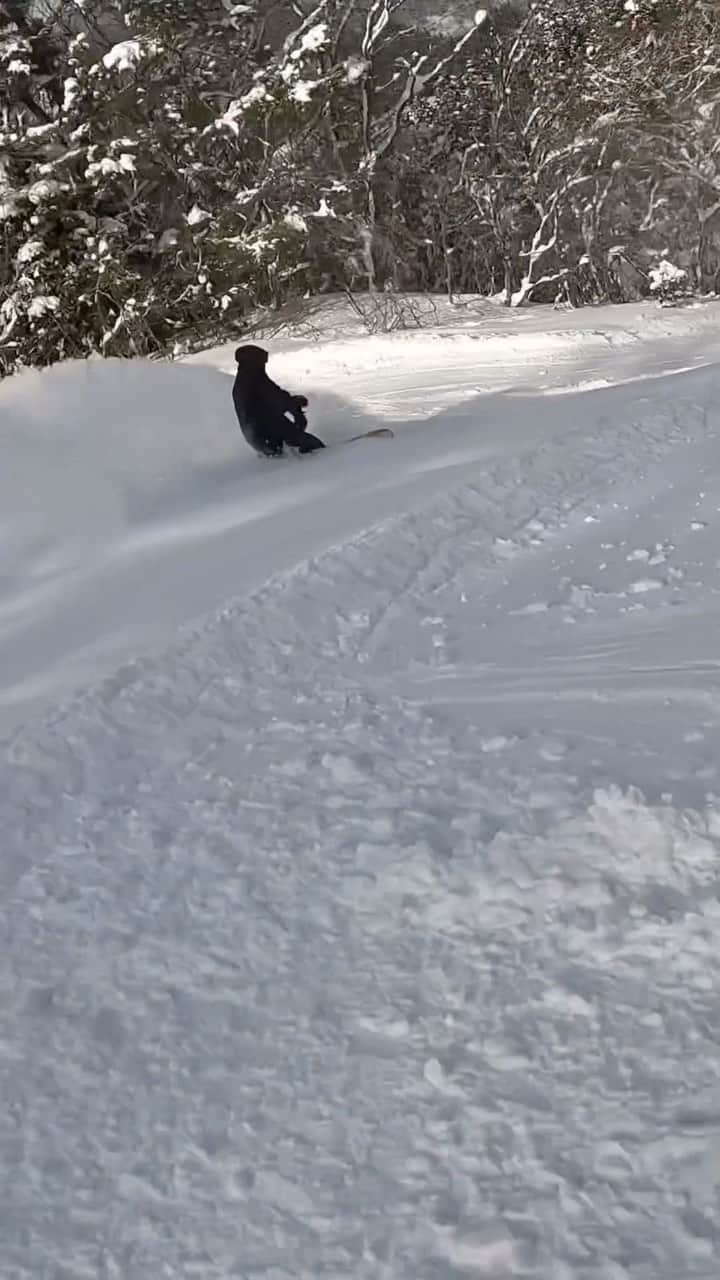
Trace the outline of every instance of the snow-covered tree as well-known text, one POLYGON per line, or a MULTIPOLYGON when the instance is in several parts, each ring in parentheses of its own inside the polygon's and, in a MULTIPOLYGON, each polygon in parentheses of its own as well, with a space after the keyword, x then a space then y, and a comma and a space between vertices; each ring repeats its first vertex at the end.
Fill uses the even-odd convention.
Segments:
POLYGON ((387 296, 386 289, 499 293, 516 305, 562 297, 574 303, 653 292, 651 272, 664 257, 686 273, 688 288, 713 289, 720 266, 720 182, 716 141, 720 117, 720 9, 715 0, 556 0, 444 13, 443 22, 419 21, 411 0, 300 0, 285 7, 267 0, 33 0, 0 0, 0 370, 95 351, 116 354, 171 350, 240 330, 259 308, 277 308, 287 299, 341 288, 387 296))

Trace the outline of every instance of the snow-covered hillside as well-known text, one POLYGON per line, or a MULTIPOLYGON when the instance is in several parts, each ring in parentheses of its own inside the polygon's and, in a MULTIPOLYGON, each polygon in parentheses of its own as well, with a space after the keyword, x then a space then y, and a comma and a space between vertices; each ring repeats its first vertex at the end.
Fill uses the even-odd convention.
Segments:
POLYGON ((398 436, 395 442, 352 447, 293 464, 260 463, 247 449, 238 431, 230 399, 233 347, 171 365, 141 361, 72 362, 0 383, 3 465, 0 471, 0 531, 5 551, 0 579, 0 731, 23 720, 28 709, 47 706, 125 661, 170 641, 178 624, 193 620, 348 538, 475 480, 492 459, 511 458, 557 442, 563 458, 579 424, 592 436, 598 419, 634 416, 637 397, 667 398, 666 386, 588 397, 583 391, 704 364, 716 358, 718 311, 714 304, 676 312, 650 307, 605 308, 569 314, 542 308, 514 314, 491 304, 433 308, 431 328, 369 339, 340 303, 272 347, 271 373, 311 396, 311 423, 329 442, 390 421, 398 436))
POLYGON ((345 446, 310 459, 263 464, 248 453, 231 419, 229 350, 182 364, 73 364, 1 385, 0 576, 2 988, 0 1054, 3 1275, 12 1280, 353 1276, 390 1279, 715 1280, 720 1226, 719 867, 720 378, 714 305, 679 312, 626 308, 569 315, 466 310, 422 333, 363 340, 345 330, 314 345, 301 335, 274 345, 273 373, 311 396, 312 424, 330 441, 391 420, 396 440, 345 446))

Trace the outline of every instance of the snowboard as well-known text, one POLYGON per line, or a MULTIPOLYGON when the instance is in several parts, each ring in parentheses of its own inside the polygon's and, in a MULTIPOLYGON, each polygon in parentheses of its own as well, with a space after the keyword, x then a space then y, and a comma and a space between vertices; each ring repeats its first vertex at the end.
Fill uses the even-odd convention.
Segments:
MULTIPOLYGON (((357 442, 366 439, 394 438, 395 432, 389 428, 376 428, 339 441, 332 442, 326 445, 326 449, 333 449, 339 445, 344 445, 357 442)), ((287 455, 279 455, 279 457, 288 456, 297 458, 316 457, 320 456, 323 451, 319 450, 306 455, 301 454, 289 445, 287 455)), ((266 461, 275 461, 280 459, 268 459, 262 454, 257 454, 260 459, 266 461)))
POLYGON ((389 428, 376 428, 339 442, 344 444, 351 443, 364 439, 377 438, 394 438, 394 432, 389 428))

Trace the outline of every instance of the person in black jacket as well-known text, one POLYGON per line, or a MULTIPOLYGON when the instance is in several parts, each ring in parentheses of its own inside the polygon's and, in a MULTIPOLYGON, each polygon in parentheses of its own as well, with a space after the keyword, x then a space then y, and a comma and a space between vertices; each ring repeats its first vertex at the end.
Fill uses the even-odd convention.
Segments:
POLYGON ((304 410, 308 402, 305 396, 293 396, 281 388, 268 377, 265 368, 269 353, 261 347, 246 344, 235 351, 237 372, 233 388, 233 402, 241 430, 248 443, 261 456, 277 457, 283 454, 285 444, 297 448, 300 453, 307 453, 326 447, 322 441, 307 431, 307 421, 304 410))

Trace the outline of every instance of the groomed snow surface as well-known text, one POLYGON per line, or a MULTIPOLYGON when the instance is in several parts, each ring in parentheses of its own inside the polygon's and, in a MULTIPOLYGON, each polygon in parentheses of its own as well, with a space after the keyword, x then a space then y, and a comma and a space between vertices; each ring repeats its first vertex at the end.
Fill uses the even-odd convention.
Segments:
POLYGON ((362 339, 338 308, 319 337, 301 330, 272 346, 271 374, 311 397, 312 426, 330 442, 390 422, 397 437, 275 463, 255 460, 236 431, 230 400, 231 348, 181 363, 93 362, 20 375, 0 385, 0 735, 4 743, 0 791, 0 1272, 4 1280, 486 1280, 717 1280, 720 1236, 720 384, 717 305, 673 311, 639 307, 510 316, 486 304, 441 310, 432 329, 362 339))

